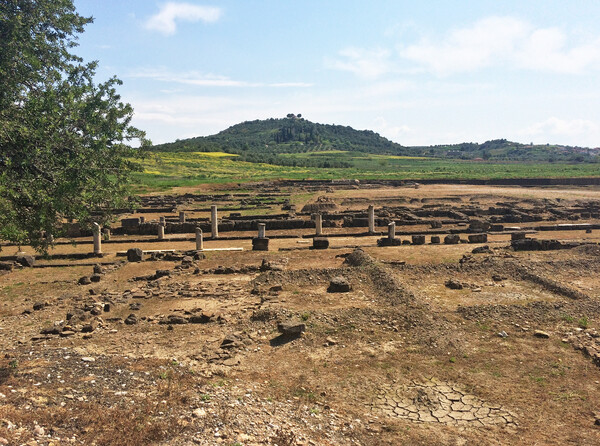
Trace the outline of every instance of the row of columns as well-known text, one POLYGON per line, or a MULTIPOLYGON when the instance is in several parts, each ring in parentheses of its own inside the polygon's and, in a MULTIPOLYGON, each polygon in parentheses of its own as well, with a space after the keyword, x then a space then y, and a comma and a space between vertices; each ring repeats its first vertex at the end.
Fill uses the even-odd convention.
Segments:
MULTIPOLYGON (((212 238, 218 238, 218 214, 216 205, 211 205, 211 232, 212 238)), ((374 206, 370 205, 368 209, 368 229, 369 233, 375 233, 375 217, 374 206)), ((322 220, 323 222, 322 214, 314 214, 316 233, 317 237, 322 235, 322 220)), ((158 238, 163 241, 164 237, 164 226, 167 224, 164 216, 160 218, 160 222, 158 230, 158 238)), ((265 226, 263 223, 258 223, 259 231, 258 238, 265 238, 265 226)), ((180 223, 185 223, 186 219, 185 211, 179 211, 179 219, 180 223)))
MULTIPOLYGON (((94 255, 101 255, 101 246, 100 227, 98 223, 93 223, 93 233, 94 255)), ((218 214, 216 205, 211 205, 211 234, 213 239, 218 238, 218 214)), ((369 233, 375 233, 375 219, 374 206, 370 205, 368 209, 368 227, 369 233)), ((157 232, 157 236, 159 240, 165 240, 165 232, 166 220, 164 216, 160 216, 157 232)), ((315 232, 316 236, 321 236, 323 232, 322 225, 322 214, 314 214, 315 226, 315 232)), ((196 250, 203 250, 203 233, 201 229, 197 227, 196 232, 196 250)), ((266 223, 258 223, 258 239, 266 240, 266 223)), ((388 230, 388 238, 393 239, 395 235, 395 223, 390 223, 388 230)), ((185 211, 179 211, 179 222, 183 224, 186 220, 185 211)), ((110 239, 110 231, 107 227, 104 231, 106 239, 110 239)), ((264 245, 263 241, 260 246, 264 245)))
MULTIPOLYGON (((211 228, 212 238, 218 238, 218 219, 217 206, 213 205, 211 208, 211 228)), ((158 230, 158 240, 164 240, 165 232, 166 220, 164 216, 161 216, 159 221, 158 230)), ((184 211, 179 211, 179 223, 186 223, 186 215, 184 211)), ((196 231, 196 238, 198 241, 198 237, 203 238, 202 232, 200 229, 200 235, 198 235, 198 231, 196 231)))

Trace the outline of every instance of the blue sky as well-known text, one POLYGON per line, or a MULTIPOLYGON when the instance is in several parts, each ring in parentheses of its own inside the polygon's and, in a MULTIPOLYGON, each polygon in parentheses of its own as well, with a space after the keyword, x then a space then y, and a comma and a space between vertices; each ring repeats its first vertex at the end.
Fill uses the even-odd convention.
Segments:
POLYGON ((298 112, 311 121, 370 129, 403 145, 420 145, 483 141, 500 137, 525 143, 554 143, 600 147, 600 28, 596 25, 600 14, 600 2, 593 0, 448 1, 268 0, 164 1, 142 0, 74 0, 79 13, 96 18, 80 38, 76 53, 88 60, 99 60, 98 81, 115 75, 124 81, 120 95, 135 108, 134 124, 145 130, 155 144, 215 133, 241 121, 283 116, 298 112))

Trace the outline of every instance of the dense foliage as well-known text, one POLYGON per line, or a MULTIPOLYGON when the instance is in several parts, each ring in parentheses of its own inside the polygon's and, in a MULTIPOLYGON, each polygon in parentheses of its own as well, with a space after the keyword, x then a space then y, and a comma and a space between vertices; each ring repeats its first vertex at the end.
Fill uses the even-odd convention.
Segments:
POLYGON ((366 130, 361 131, 345 126, 312 123, 298 115, 289 114, 286 118, 249 121, 235 125, 215 135, 191 138, 154 146, 153 150, 168 152, 226 152, 239 155, 238 161, 263 162, 287 166, 322 167, 352 167, 353 165, 333 153, 329 157, 309 158, 282 156, 294 153, 342 151, 397 156, 420 156, 453 159, 476 160, 564 162, 594 162, 598 160, 598 150, 563 146, 535 145, 526 145, 501 139, 479 143, 467 143, 451 145, 408 147, 393 142, 372 131, 366 130))
POLYGON ((131 160, 149 145, 144 133, 130 125, 133 111, 130 105, 122 103, 115 89, 121 83, 116 77, 96 86, 93 80, 97 63, 85 63, 69 51, 76 45, 76 37, 92 19, 78 15, 71 0, 0 0, 0 238, 19 243, 30 243, 38 250, 45 251, 51 242, 49 235, 61 235, 64 220, 76 219, 84 224, 92 222, 92 211, 102 211, 93 218, 101 224, 110 218, 110 210, 123 204, 130 173, 137 167, 131 160), (132 140, 138 147, 132 147, 132 140))
POLYGON ((402 152, 403 147, 386 139, 371 131, 358 131, 346 126, 317 124, 291 114, 287 118, 250 121, 235 125, 215 135, 181 140, 171 143, 154 146, 153 150, 170 152, 189 151, 209 152, 220 151, 237 154, 240 161, 259 162, 282 165, 299 165, 315 167, 350 167, 341 161, 332 166, 324 166, 318 162, 293 160, 278 155, 285 153, 294 153, 325 150, 342 150, 372 153, 393 153, 402 152))

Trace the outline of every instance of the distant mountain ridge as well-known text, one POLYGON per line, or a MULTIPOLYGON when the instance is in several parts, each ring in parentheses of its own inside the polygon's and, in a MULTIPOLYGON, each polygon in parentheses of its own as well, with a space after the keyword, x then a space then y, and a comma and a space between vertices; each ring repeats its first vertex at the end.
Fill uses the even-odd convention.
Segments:
POLYGON ((214 135, 179 140, 154 146, 152 151, 169 152, 226 152, 239 155, 239 160, 287 165, 290 161, 289 157, 279 155, 289 153, 332 151, 359 152, 383 155, 431 157, 450 159, 503 161, 590 162, 598 162, 600 149, 594 149, 556 145, 527 145, 502 139, 487 141, 483 143, 469 143, 429 146, 405 146, 391 141, 370 130, 356 130, 347 126, 314 123, 303 118, 302 115, 288 114, 286 118, 248 121, 234 125, 214 135))

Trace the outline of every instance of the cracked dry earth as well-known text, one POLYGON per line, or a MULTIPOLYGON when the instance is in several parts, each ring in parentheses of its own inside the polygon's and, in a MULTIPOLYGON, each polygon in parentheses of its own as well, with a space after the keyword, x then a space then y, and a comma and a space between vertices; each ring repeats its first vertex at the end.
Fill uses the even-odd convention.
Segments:
POLYGON ((396 387, 389 385, 384 385, 373 406, 385 416, 402 418, 421 423, 442 423, 447 425, 458 426, 482 427, 494 425, 502 425, 516 432, 517 425, 514 415, 500 406, 488 403, 473 395, 467 393, 457 385, 442 382, 432 379, 423 383, 413 382, 409 385, 396 387))
POLYGON ((597 253, 579 250, 543 253, 514 253, 505 246, 494 246, 490 253, 471 255, 472 245, 378 248, 363 241, 365 250, 337 249, 314 251, 215 253, 192 263, 177 260, 116 264, 106 268, 97 284, 77 285, 78 278, 93 267, 19 269, 0 277, 0 444, 21 445, 254 445, 305 446, 328 445, 600 444, 600 383, 598 323, 600 312, 597 253), (278 323, 305 324, 304 333, 286 337, 278 331, 278 323), (327 292, 331 280, 342 275, 351 287, 347 292, 327 292), (447 287, 449 280, 466 285, 456 289, 447 287))

